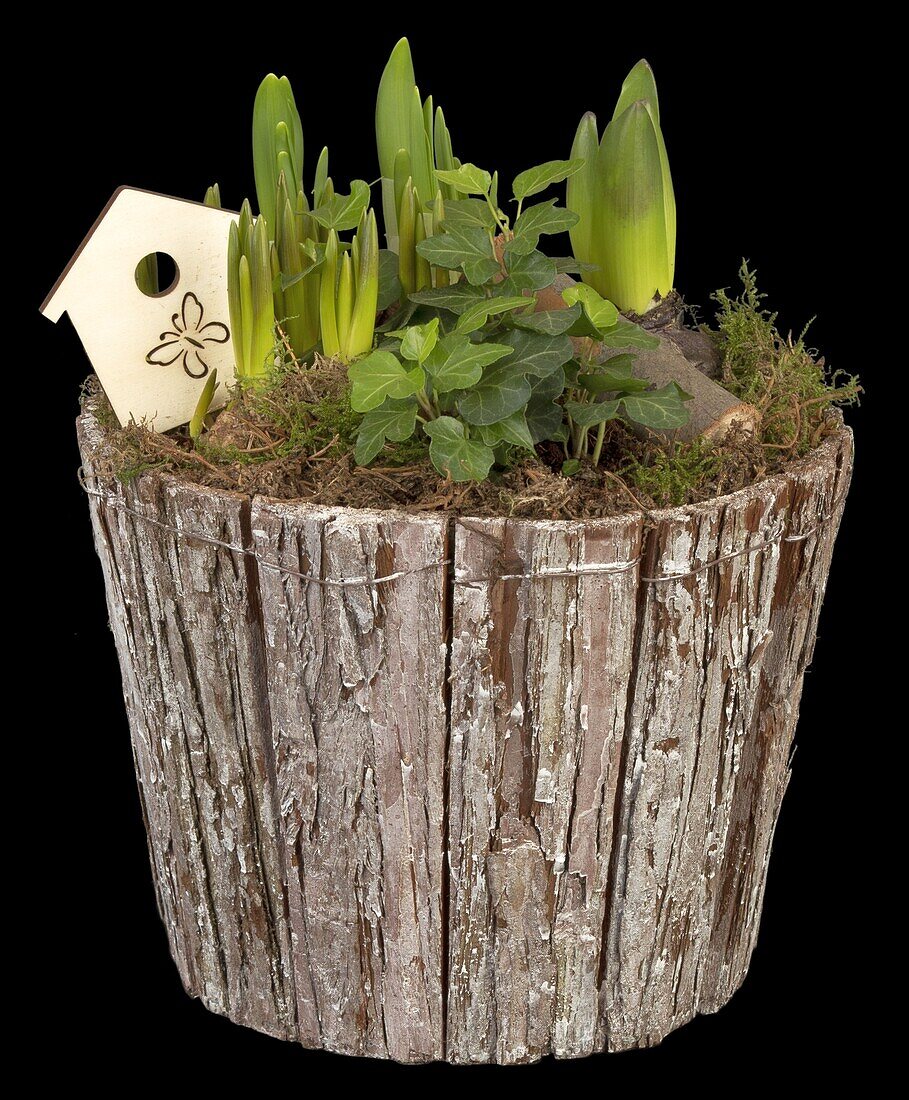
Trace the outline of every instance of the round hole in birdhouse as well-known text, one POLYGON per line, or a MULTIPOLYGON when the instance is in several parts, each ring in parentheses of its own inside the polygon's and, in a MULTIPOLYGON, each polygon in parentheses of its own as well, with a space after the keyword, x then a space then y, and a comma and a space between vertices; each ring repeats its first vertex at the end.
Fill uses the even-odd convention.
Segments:
POLYGON ((140 291, 148 297, 161 297, 171 292, 176 286, 179 279, 179 269, 173 257, 166 253, 154 252, 143 257, 139 262, 135 270, 135 281, 140 291))

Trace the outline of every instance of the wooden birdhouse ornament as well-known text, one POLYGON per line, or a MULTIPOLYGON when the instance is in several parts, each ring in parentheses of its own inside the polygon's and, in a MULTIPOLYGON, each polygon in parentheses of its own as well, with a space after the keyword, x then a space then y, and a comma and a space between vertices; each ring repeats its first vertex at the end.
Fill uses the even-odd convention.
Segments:
POLYGON ((123 186, 114 193, 42 305, 41 312, 55 322, 67 312, 121 425, 133 419, 161 432, 189 422, 208 375, 217 368, 219 383, 211 407, 223 405, 234 378, 234 356, 230 338, 227 284, 227 255, 229 227, 238 215, 202 204, 123 186), (155 254, 171 257, 176 273, 169 286, 156 288, 141 274, 155 254))

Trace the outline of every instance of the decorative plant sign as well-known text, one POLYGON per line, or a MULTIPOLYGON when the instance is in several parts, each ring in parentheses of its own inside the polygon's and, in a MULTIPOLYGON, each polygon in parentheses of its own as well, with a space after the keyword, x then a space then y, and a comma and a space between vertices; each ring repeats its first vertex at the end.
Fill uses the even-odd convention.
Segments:
POLYGON ((230 340, 227 276, 228 229, 238 215, 214 207, 123 186, 115 192, 40 309, 53 321, 68 312, 121 425, 135 419, 161 432, 189 422, 208 379, 216 370, 219 382, 212 400, 212 409, 224 404, 234 377, 234 355, 230 340), (159 288, 155 256, 170 257, 175 271, 169 285, 159 288))

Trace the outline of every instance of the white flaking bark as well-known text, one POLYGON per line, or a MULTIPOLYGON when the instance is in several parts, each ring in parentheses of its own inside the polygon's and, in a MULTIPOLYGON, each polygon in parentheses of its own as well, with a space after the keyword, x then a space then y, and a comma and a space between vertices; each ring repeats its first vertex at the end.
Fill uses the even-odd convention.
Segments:
MULTIPOLYGON (((443 781, 446 736, 445 685, 445 570, 427 570, 378 587, 329 588, 308 584, 290 574, 262 567, 260 574, 268 679, 292 928, 301 1042, 331 1050, 417 1062, 443 1058, 442 970, 443 781)), ((328 579, 377 576, 446 558, 445 527, 442 519, 255 501, 252 520, 256 549, 262 560, 328 579)))

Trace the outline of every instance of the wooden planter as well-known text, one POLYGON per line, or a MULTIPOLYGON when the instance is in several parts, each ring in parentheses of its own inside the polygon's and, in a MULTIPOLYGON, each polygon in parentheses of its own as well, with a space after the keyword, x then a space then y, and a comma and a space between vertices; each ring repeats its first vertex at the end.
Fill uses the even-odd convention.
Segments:
POLYGON ((159 907, 186 991, 236 1022, 311 1047, 409 1062, 522 1062, 652 1045, 700 1012, 718 1011, 743 981, 756 937, 771 839, 784 792, 800 694, 851 468, 851 434, 844 428, 788 473, 703 505, 587 522, 474 519, 310 506, 210 490, 150 472, 126 486, 94 474, 104 435, 89 406, 77 422, 94 529, 121 668, 159 907), (379 585, 316 583, 378 577, 400 574, 379 585))

